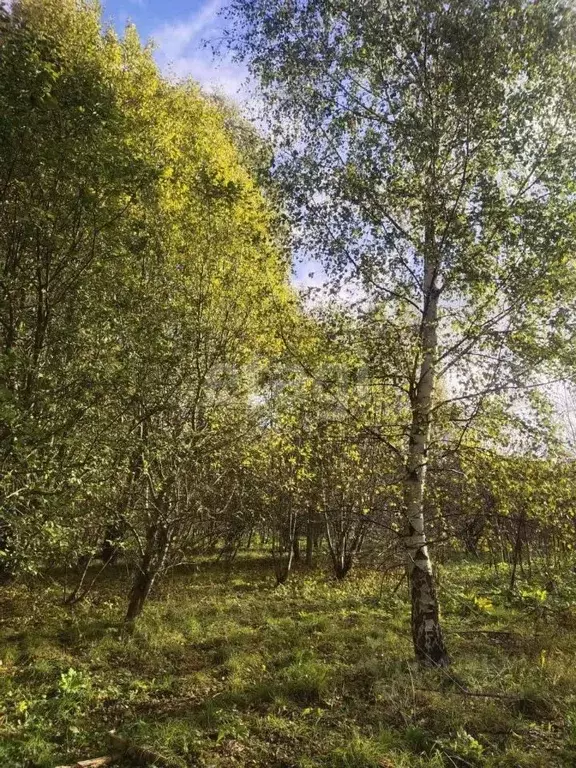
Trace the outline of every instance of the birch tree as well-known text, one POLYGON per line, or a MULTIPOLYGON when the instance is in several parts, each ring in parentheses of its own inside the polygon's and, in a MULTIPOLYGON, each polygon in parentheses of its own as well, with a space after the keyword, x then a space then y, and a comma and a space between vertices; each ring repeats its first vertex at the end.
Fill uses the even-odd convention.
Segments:
POLYGON ((391 374, 401 385, 411 414, 403 428, 405 548, 411 586, 412 632, 416 656, 423 664, 443 666, 450 662, 443 635, 423 512, 429 451, 443 439, 435 426, 457 404, 461 435, 487 401, 505 391, 523 391, 541 381, 546 362, 567 336, 565 314, 559 310, 560 297, 571 277, 574 238, 573 187, 574 14, 569 3, 499 0, 232 0, 227 14, 233 22, 228 43, 259 80, 277 150, 276 173, 288 192, 293 220, 298 222, 298 249, 321 261, 335 289, 351 281, 374 307, 388 307, 388 326, 401 313, 410 318, 411 342, 406 345, 406 368, 391 374))

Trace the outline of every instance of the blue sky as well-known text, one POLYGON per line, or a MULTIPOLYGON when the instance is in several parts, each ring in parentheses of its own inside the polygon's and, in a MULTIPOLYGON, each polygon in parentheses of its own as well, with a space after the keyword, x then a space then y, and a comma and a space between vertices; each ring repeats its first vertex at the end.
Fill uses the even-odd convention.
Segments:
POLYGON ((102 0, 105 21, 112 22, 120 32, 128 21, 134 22, 143 40, 153 38, 157 46, 156 58, 164 71, 177 77, 191 76, 202 84, 206 89, 220 91, 237 101, 243 101, 247 98, 245 86, 246 70, 228 59, 215 60, 203 41, 216 41, 221 34, 222 20, 217 15, 225 0, 102 0))

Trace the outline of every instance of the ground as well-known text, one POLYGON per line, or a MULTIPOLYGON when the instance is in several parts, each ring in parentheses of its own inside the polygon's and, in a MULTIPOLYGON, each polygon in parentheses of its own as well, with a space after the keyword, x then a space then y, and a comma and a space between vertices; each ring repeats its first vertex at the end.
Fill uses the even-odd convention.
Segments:
POLYGON ((126 631, 120 621, 125 604, 127 573, 119 564, 86 602, 72 610, 62 605, 63 577, 47 575, 41 583, 0 586, 0 767, 5 768, 45 768, 108 753, 108 731, 113 729, 139 747, 148 747, 173 766, 297 768, 397 768, 481 766, 516 768, 554 768, 576 764, 576 576, 563 583, 521 581, 515 596, 507 594, 505 566, 498 571, 471 561, 441 566, 439 574, 443 621, 453 664, 445 671, 422 670, 412 661, 406 585, 373 571, 358 571, 339 584, 323 569, 297 572, 289 583, 275 589, 270 562, 250 554, 238 559, 229 574, 223 564, 203 564, 198 571, 173 572, 158 588, 133 634, 126 631))

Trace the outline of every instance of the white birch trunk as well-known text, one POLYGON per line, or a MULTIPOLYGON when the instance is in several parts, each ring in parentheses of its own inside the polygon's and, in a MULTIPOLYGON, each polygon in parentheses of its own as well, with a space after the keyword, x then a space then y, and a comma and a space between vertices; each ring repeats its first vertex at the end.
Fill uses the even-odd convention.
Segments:
MULTIPOLYGON (((449 664, 449 658, 445 647, 439 620, 439 612, 432 566, 427 544, 423 508, 431 423, 431 411, 436 381, 435 366, 438 349, 437 331, 439 290, 437 286, 436 261, 428 253, 425 260, 424 291, 424 308, 421 332, 422 356, 419 373, 411 398, 412 416, 404 488, 405 513, 407 520, 407 533, 405 541, 407 553, 407 566, 411 589, 412 623, 412 633, 416 657, 421 663, 431 666, 445 666, 449 664)), ((433 238, 427 231, 428 246, 433 238)))

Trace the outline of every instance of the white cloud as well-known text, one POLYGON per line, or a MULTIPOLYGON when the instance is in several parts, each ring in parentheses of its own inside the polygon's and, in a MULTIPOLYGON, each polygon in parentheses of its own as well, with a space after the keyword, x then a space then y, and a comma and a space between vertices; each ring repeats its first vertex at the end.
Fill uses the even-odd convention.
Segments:
POLYGON ((190 44, 198 42, 198 38, 211 27, 215 26, 218 20, 218 14, 222 6, 222 0, 208 0, 201 9, 185 21, 180 21, 165 24, 152 34, 163 55, 172 59, 179 58, 190 44))
POLYGON ((217 59, 212 52, 211 45, 217 42, 222 33, 223 25, 219 12, 223 4, 223 0, 209 0, 194 14, 186 19, 164 24, 151 34, 157 46, 156 57, 162 69, 168 74, 180 79, 190 77, 196 80, 208 91, 222 93, 232 99, 242 102, 248 99, 248 90, 245 86, 247 78, 247 70, 224 55, 217 59))

